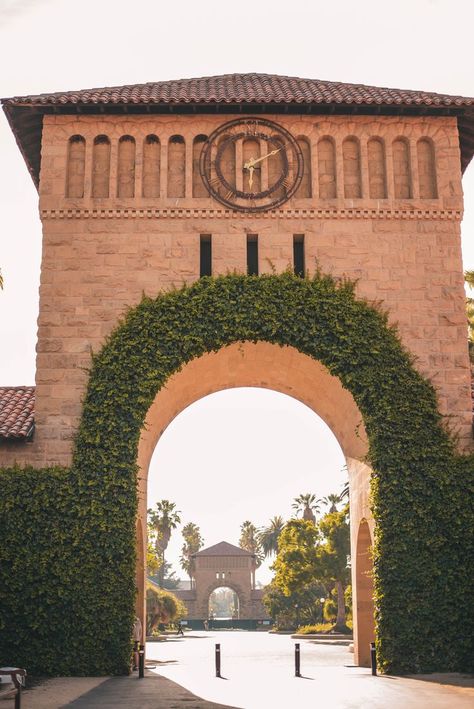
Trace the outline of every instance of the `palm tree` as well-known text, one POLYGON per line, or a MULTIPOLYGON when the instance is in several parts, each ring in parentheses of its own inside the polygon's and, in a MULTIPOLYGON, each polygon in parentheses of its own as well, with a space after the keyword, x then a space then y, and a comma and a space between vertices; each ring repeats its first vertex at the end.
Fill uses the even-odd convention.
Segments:
POLYGON ((339 496, 339 501, 341 502, 345 499, 349 500, 349 482, 343 483, 343 487, 341 492, 339 496))
POLYGON ((264 555, 266 557, 278 554, 278 543, 279 537, 285 525, 284 519, 280 516, 274 516, 270 521, 269 525, 260 530, 258 534, 258 538, 264 555))
POLYGON ((195 563, 193 555, 203 546, 203 539, 200 533, 200 528, 194 523, 191 522, 182 527, 182 535, 184 539, 184 543, 182 547, 182 554, 180 558, 181 567, 188 574, 190 581, 190 586, 192 589, 195 563))
POLYGON ((322 501, 326 506, 330 506, 329 513, 332 513, 337 511, 337 505, 341 500, 341 495, 335 494, 329 494, 329 495, 323 498, 322 501))
POLYGON ((167 500, 157 501, 155 509, 148 509, 149 524, 156 534, 155 545, 157 553, 161 556, 162 563, 159 571, 160 585, 163 586, 165 552, 170 540, 171 531, 177 527, 181 520, 179 511, 175 509, 177 505, 167 500))
POLYGON ((297 513, 302 512, 303 519, 315 523, 316 520, 315 513, 319 513, 321 500, 316 498, 315 494, 308 493, 306 494, 300 494, 296 499, 295 497, 292 507, 297 513))
POLYGON ((239 541, 239 547, 255 555, 256 565, 257 569, 261 564, 264 558, 259 538, 259 534, 258 530, 254 524, 247 520, 241 526, 241 533, 239 541))

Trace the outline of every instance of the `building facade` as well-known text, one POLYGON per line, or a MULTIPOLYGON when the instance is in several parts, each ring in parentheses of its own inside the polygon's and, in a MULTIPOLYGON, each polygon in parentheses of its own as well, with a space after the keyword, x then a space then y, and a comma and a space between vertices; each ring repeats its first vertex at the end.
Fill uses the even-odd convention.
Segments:
MULTIPOLYGON (((320 271, 356 281, 357 296, 383 305, 422 374, 434 382, 441 412, 449 416, 462 451, 473 451, 470 373, 467 349, 460 233, 463 205, 461 177, 474 149, 474 100, 469 98, 250 74, 5 99, 4 108, 38 191, 43 240, 33 437, 8 436, 8 426, 0 452, 2 464, 69 465, 93 351, 98 352, 127 309, 139 303, 143 294, 151 296, 200 278, 234 271, 255 274, 291 269, 300 274, 320 271)), ((233 386, 265 386, 295 396, 313 408, 331 426, 346 456, 350 478, 354 591, 356 660, 366 664, 368 641, 373 635, 373 610, 367 562, 373 526, 368 499, 370 470, 365 461, 367 443, 361 416, 352 397, 329 372, 290 348, 279 348, 262 342, 237 344, 189 363, 157 397, 149 412, 139 445, 141 492, 137 538, 139 548, 138 585, 143 589, 147 470, 160 433, 185 406, 210 392, 233 386)))

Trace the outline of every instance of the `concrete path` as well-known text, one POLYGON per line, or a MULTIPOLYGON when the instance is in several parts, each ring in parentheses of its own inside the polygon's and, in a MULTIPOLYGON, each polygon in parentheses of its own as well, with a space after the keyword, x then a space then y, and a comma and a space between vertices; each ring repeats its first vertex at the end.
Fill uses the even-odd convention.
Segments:
POLYGON ((145 679, 139 680, 136 673, 129 677, 99 678, 59 678, 48 680, 23 694, 22 709, 215 709, 305 709, 310 707, 326 709, 465 709, 474 707, 474 678, 451 675, 407 677, 372 677, 369 669, 353 667, 353 657, 346 647, 321 645, 307 640, 300 641, 302 679, 294 676, 294 640, 289 637, 262 633, 224 631, 220 632, 192 632, 181 638, 169 638, 164 642, 147 644, 148 662, 153 658, 157 661, 156 671, 147 670, 145 679), (214 651, 216 642, 221 644, 223 680, 215 677, 214 651))
POLYGON ((190 692, 169 680, 147 671, 145 678, 139 680, 136 673, 128 677, 96 678, 57 678, 49 680, 34 688, 23 693, 22 700, 22 709, 179 709, 183 707, 189 709, 233 709, 233 708, 201 699, 190 692))
POLYGON ((193 632, 186 636, 162 643, 148 643, 147 656, 169 664, 159 666, 156 671, 197 695, 211 701, 223 703, 239 709, 286 709, 290 707, 336 709, 430 709, 461 709, 474 706, 474 680, 448 676, 422 678, 372 677, 369 669, 354 667, 352 654, 347 647, 322 645, 300 639, 302 679, 294 677, 294 651, 295 641, 288 636, 257 632, 221 631, 217 632, 193 632), (223 680, 215 678, 214 659, 215 642, 221 644, 223 680))

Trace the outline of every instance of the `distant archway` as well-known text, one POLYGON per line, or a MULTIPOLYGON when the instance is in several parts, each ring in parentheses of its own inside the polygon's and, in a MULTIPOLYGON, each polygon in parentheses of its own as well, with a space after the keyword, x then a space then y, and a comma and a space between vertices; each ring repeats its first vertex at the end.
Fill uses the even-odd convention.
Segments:
POLYGON ((218 619, 240 619, 240 603, 238 594, 235 590, 228 586, 220 586, 213 590, 209 596, 208 605, 208 617, 218 619))

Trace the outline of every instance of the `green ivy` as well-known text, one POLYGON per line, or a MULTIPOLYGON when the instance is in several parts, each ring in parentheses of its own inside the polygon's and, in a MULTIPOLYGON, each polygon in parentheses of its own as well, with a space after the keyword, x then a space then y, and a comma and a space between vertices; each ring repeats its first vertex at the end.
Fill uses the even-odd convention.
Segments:
POLYGON ((0 472, 0 552, 2 556, 0 574, 0 662, 19 664, 49 674, 96 674, 128 672, 134 589, 137 448, 145 416, 159 389, 190 360, 238 341, 261 341, 290 346, 323 363, 351 392, 363 416, 369 440, 369 460, 373 470, 372 499, 376 530, 374 561, 378 658, 381 668, 389 673, 470 670, 474 651, 472 579, 474 512, 467 502, 473 491, 474 458, 457 456, 454 443, 444 428, 433 388, 413 367, 413 360, 382 311, 355 297, 353 284, 318 274, 311 280, 287 274, 255 277, 236 275, 202 279, 194 285, 144 300, 128 314, 93 360, 71 470, 5 470, 0 472))

